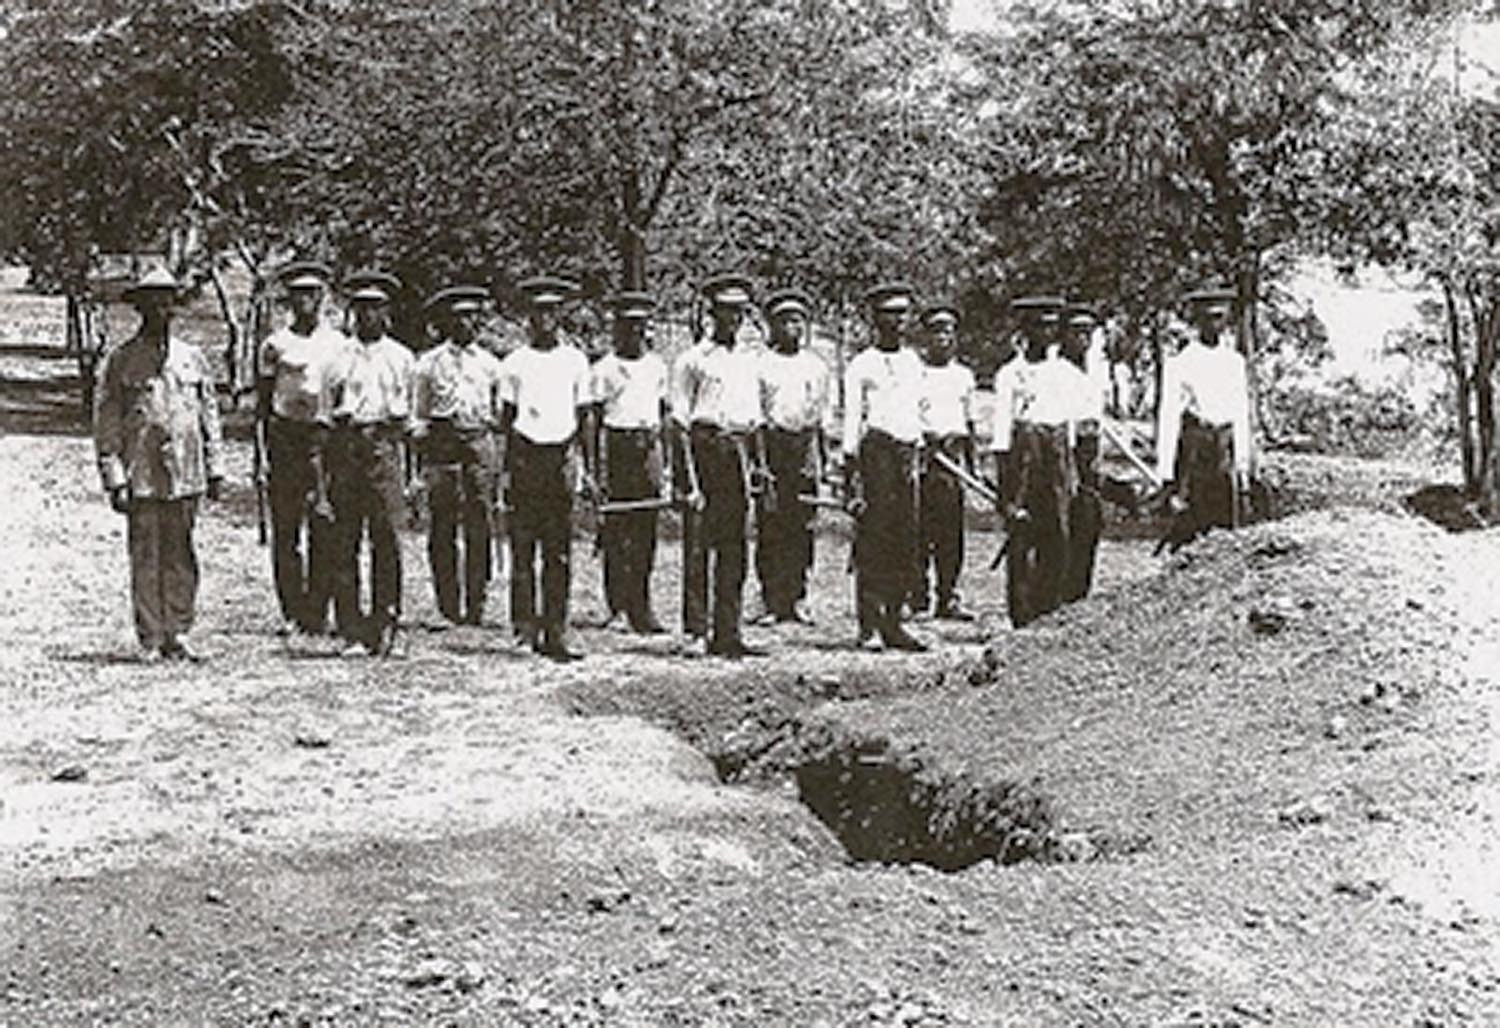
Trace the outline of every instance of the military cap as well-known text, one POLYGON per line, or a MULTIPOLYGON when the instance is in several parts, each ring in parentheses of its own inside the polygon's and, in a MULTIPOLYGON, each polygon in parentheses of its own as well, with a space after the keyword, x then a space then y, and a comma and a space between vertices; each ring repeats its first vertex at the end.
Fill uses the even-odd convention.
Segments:
POLYGON ((1012 301, 1011 308, 1021 315, 1035 317, 1045 323, 1055 323, 1060 320, 1062 308, 1066 305, 1064 299, 1059 296, 1042 294, 1019 297, 1012 301))
POLYGON ((480 310, 490 294, 484 287, 475 285, 453 285, 440 290, 430 296, 423 307, 431 314, 436 314, 443 310, 459 313, 480 310))
POLYGON ((910 284, 903 282, 886 282, 869 289, 864 295, 865 302, 874 310, 893 311, 902 311, 909 310, 912 304, 914 289, 910 284))
POLYGON ((559 306, 577 294, 580 288, 576 282, 556 276, 538 275, 523 280, 517 283, 518 288, 526 297, 529 304, 534 307, 550 307, 559 306))
POLYGON ((388 302, 402 287, 401 280, 394 275, 378 269, 366 269, 351 274, 346 280, 350 300, 356 302, 388 302))
POLYGON ((179 283, 173 275, 163 267, 154 267, 143 275, 134 283, 122 292, 122 297, 126 302, 135 303, 146 295, 165 293, 174 298, 179 288, 179 283))
POLYGON ((702 293, 712 304, 730 306, 745 306, 751 302, 753 293, 752 285, 748 277, 737 273, 721 273, 704 280, 700 288, 702 293))
POLYGON ((1092 309, 1082 304, 1074 304, 1069 306, 1066 313, 1068 324, 1075 327, 1091 327, 1098 323, 1097 317, 1092 309))
POLYGON ((1233 303, 1237 297, 1236 290, 1220 282, 1214 282, 1187 293, 1184 297, 1185 302, 1191 305, 1228 305, 1233 303))
POLYGON ((650 294, 642 291, 622 291, 610 296, 608 303, 616 318, 641 320, 649 318, 656 307, 656 301, 650 294))
POLYGON ((961 319, 960 312, 956 305, 946 302, 939 302, 927 306, 923 311, 921 317, 922 323, 930 325, 944 321, 949 322, 956 326, 961 319))
POLYGON ((322 262, 307 260, 291 261, 281 269, 278 276, 282 285, 287 289, 322 288, 333 278, 332 269, 322 262))
POLYGON ((767 316, 773 316, 785 310, 795 310, 806 316, 810 316, 813 309, 813 301, 805 291, 797 288, 782 288, 774 291, 768 295, 763 305, 767 316))

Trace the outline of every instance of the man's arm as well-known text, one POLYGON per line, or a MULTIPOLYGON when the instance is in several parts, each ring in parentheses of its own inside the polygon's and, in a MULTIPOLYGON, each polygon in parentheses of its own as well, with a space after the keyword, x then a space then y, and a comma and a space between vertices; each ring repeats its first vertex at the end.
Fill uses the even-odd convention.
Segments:
POLYGON ((115 351, 107 355, 98 365, 94 390, 94 432, 97 462, 103 488, 113 509, 120 513, 127 513, 130 503, 128 480, 123 460, 124 438, 123 415, 123 399, 119 393, 119 384, 113 370, 115 351))

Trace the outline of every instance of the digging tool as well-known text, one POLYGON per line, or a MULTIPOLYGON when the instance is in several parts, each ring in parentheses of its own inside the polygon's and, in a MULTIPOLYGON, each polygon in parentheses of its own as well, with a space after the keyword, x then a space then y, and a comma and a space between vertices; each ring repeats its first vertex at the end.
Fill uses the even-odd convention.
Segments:
POLYGON ((999 499, 998 494, 987 483, 970 473, 945 453, 934 448, 931 455, 932 459, 957 479, 962 484, 993 506, 998 505, 999 499))
POLYGON ((606 515, 667 509, 674 501, 664 497, 649 497, 640 499, 609 501, 599 504, 596 509, 600 515, 606 515))
POLYGON ((811 507, 841 510, 845 509, 845 503, 836 497, 809 493, 801 493, 797 496, 798 501, 811 507))
POLYGON ((1164 488, 1164 484, 1149 465, 1142 459, 1118 432, 1110 422, 1100 419, 1100 427, 1102 432, 1121 452, 1141 474, 1154 491, 1159 491, 1164 488))

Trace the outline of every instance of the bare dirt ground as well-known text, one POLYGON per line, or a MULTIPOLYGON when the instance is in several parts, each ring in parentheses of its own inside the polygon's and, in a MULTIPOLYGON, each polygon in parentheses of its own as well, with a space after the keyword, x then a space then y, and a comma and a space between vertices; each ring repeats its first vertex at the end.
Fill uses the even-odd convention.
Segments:
MULTIPOLYGON (((995 537, 973 533, 966 577, 979 624, 916 626, 940 645, 924 656, 854 653, 845 546, 835 530, 820 540, 816 628, 747 632, 774 655, 742 664, 673 656, 670 641, 578 628, 588 661, 559 668, 513 650, 504 629, 504 582, 495 583, 488 626, 437 633, 420 539, 407 538, 408 657, 343 662, 318 644, 277 640, 267 554, 255 544, 245 444, 234 444, 236 493, 199 523, 204 579, 196 641, 213 659, 190 669, 133 663, 122 522, 99 498, 89 445, 48 392, 9 393, 0 452, 0 539, 0 1024, 1432 1025, 1500 1023, 1500 770, 1495 532, 1449 534, 1403 511, 1399 498, 1425 480, 1418 469, 1301 458, 1276 463, 1286 491, 1316 511, 1201 542, 1175 558, 1152 558, 1149 541, 1106 540, 1096 595, 1020 634, 1005 628, 999 579, 984 572, 995 537), (946 874, 922 865, 851 863, 839 839, 798 800, 799 770, 830 737, 925 777, 1029 796, 1048 845, 946 874)), ((596 617, 597 565, 583 540, 574 548, 578 619, 596 617)), ((678 553, 666 544, 655 581, 663 620, 675 621, 678 553)))

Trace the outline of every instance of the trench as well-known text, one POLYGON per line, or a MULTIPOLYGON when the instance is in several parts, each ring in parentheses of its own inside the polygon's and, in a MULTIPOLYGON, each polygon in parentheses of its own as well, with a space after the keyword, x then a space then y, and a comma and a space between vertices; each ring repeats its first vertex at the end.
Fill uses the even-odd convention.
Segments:
POLYGON ((803 720, 793 715, 772 723, 744 723, 704 749, 722 782, 739 786, 789 778, 795 785, 799 802, 833 834, 854 864, 921 864, 943 871, 957 871, 988 861, 1007 866, 1026 861, 1053 863, 1098 858, 1121 848, 1101 838, 1066 832, 1059 827, 1051 800, 1039 783, 979 777, 945 768, 916 748, 883 736, 855 730, 834 719, 803 720))

